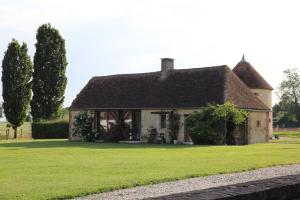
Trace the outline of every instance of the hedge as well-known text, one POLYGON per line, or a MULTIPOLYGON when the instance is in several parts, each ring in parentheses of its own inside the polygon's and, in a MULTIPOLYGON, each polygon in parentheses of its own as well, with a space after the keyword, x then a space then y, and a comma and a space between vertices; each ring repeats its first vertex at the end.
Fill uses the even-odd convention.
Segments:
POLYGON ((68 133, 69 125, 67 121, 58 121, 54 122, 44 122, 32 123, 32 138, 37 139, 53 139, 68 138, 68 133))

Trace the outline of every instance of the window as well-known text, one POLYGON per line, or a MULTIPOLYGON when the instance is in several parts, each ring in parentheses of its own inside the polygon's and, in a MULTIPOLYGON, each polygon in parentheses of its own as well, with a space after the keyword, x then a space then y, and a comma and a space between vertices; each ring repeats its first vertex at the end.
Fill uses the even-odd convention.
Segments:
POLYGON ((256 125, 257 127, 261 127, 261 121, 257 121, 256 125))
POLYGON ((161 114, 160 117, 160 128, 162 129, 166 128, 166 114, 161 114))

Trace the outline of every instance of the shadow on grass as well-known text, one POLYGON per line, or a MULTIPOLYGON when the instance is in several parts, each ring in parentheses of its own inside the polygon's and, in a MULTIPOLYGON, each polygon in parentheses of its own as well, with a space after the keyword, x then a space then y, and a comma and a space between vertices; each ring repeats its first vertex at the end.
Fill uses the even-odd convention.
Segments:
MULTIPOLYGON (((70 147, 81 148, 102 149, 142 149, 147 148, 168 149, 179 149, 197 147, 193 145, 181 145, 159 144, 130 144, 108 143, 99 143, 77 142, 73 142, 66 140, 39 140, 33 141, 35 140, 31 141, 21 141, 0 143, 0 149, 3 148, 66 148, 70 147)), ((206 146, 204 145, 203 147, 208 147, 208 145, 206 146)))

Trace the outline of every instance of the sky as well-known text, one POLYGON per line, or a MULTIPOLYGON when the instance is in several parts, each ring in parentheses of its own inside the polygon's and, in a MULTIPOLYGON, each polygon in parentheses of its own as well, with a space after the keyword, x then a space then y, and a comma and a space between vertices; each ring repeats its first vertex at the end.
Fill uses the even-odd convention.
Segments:
MULTIPOLYGON (((35 38, 37 29, 41 24, 50 23, 59 30, 66 42, 66 47, 68 64, 66 74, 68 78, 64 106, 70 106, 72 101, 91 77, 111 74, 134 73, 156 71, 160 71, 160 58, 166 57, 175 58, 175 68, 203 67, 221 65, 227 65, 232 69, 240 60, 244 53, 247 61, 251 63, 262 76, 276 89, 283 78, 282 73, 285 68, 300 68, 300 11, 300 1, 284 0, 280 1, 275 0, 146 0, 27 0, 0 0, 0 59, 1 63, 9 42, 14 38, 21 42, 27 42, 31 59, 34 55, 36 39, 35 38)), ((272 100, 277 101, 275 93, 272 100)))

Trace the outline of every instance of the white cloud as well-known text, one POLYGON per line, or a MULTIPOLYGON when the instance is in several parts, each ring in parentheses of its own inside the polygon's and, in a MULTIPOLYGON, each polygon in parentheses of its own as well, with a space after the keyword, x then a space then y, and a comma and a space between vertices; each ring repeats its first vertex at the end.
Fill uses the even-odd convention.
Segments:
POLYGON ((19 2, 9 1, 0 5, 0 23, 1 29, 13 29, 21 31, 26 31, 43 23, 50 22, 62 27, 66 25, 79 25, 83 23, 92 23, 98 21, 119 17, 126 6, 125 1, 107 1, 87 0, 83 1, 73 0, 45 0, 41 1, 37 0, 30 0, 28 1, 19 2))
MULTIPOLYGON (((81 76, 82 64, 88 70, 87 74, 104 74, 114 72, 137 72, 157 70, 159 66, 159 58, 168 56, 176 58, 176 66, 183 68, 227 64, 232 67, 238 62, 244 52, 246 57, 267 80, 275 87, 280 83, 282 70, 288 67, 300 67, 299 53, 300 49, 300 29, 298 25, 300 1, 294 0, 285 1, 277 0, 202 0, 99 0, 28 0, 23 2, 11 0, 6 2, 0 1, 0 43, 14 37, 28 42, 31 50, 34 51, 33 44, 35 43, 34 34, 38 26, 43 23, 50 22, 59 29, 66 39, 69 62, 69 80, 67 101, 70 102, 80 89, 79 87, 73 88, 74 81, 79 85, 84 85, 87 77, 77 80, 81 76), (80 51, 81 49, 90 50, 89 53, 80 51), (78 73, 78 77, 74 78, 74 72, 78 73), (110 63, 111 68, 105 67, 110 63), (90 31, 96 33, 91 35, 90 31)), ((2 53, 5 48, 1 46, 0 49, 2 53)))

